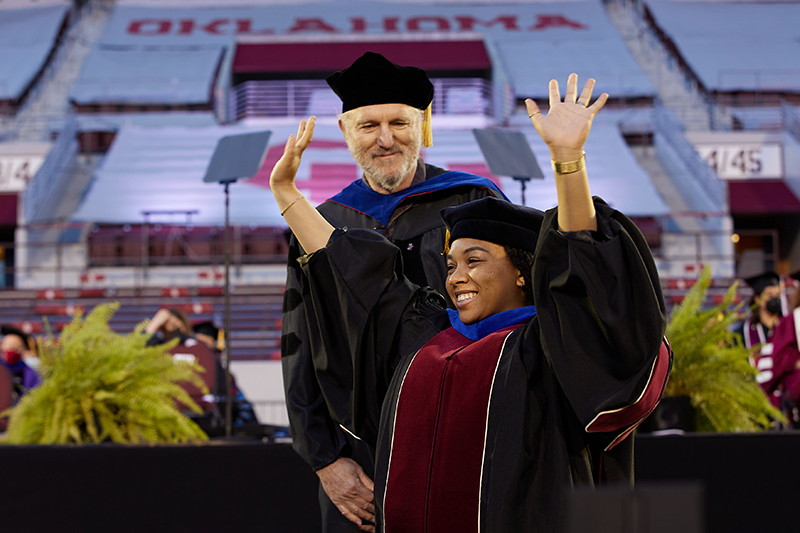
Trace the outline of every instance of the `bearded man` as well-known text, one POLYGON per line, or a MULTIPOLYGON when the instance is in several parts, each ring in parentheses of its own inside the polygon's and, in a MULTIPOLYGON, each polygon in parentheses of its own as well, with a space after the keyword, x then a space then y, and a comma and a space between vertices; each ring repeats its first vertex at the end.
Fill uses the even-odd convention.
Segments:
MULTIPOLYGON (((363 176, 316 208, 335 227, 376 229, 402 250, 406 276, 420 286, 430 286, 444 294, 447 272, 441 256, 445 240, 445 229, 439 214, 441 209, 488 196, 506 197, 489 179, 458 171, 449 171, 424 163, 420 156, 421 146, 431 146, 431 108, 434 87, 423 70, 415 67, 396 65, 377 53, 367 52, 347 68, 328 77, 327 82, 344 103, 338 122, 353 158, 363 171, 363 176)), ((378 398, 382 398, 385 390, 372 391, 373 398, 352 398, 349 387, 336 388, 336 383, 353 381, 357 376, 336 376, 341 368, 326 373, 324 364, 317 360, 316 374, 309 346, 319 344, 320 332, 306 326, 303 299, 308 293, 297 259, 305 254, 295 239, 291 237, 283 312, 281 348, 285 392, 294 449, 316 472, 320 479, 320 502, 324 532, 355 531, 374 531, 372 480, 374 469, 374 449, 336 424, 329 413, 328 405, 347 406, 355 417, 367 417, 360 409, 380 410, 378 398), (320 380, 327 380, 325 397, 321 391, 320 380)), ((386 339, 386 352, 391 349, 392 339, 386 339)), ((389 375, 379 387, 388 387, 389 375)))

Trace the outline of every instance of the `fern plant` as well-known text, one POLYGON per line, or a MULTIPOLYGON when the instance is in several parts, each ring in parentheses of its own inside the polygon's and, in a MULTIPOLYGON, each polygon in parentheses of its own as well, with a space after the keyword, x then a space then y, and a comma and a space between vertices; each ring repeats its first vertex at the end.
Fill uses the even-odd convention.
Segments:
POLYGON ((178 383, 189 382, 208 392, 198 373, 203 368, 181 361, 174 361, 168 352, 177 342, 151 347, 146 346, 148 336, 142 333, 146 322, 140 323, 130 335, 118 335, 109 328, 109 320, 119 307, 118 303, 99 305, 85 318, 78 312, 57 341, 49 330, 46 340, 40 344, 42 384, 25 395, 11 411, 5 442, 9 444, 30 444, 97 443, 109 440, 118 443, 184 442, 206 440, 207 436, 197 425, 176 408, 176 400, 200 414, 201 410, 178 383))
POLYGON ((697 412, 697 430, 708 432, 742 432, 763 430, 771 426, 774 420, 784 421, 783 415, 773 407, 755 379, 757 372, 749 362, 750 351, 744 346, 740 335, 731 331, 732 325, 744 318, 743 304, 733 305, 737 284, 732 285, 719 305, 704 309, 703 305, 711 279, 710 267, 706 267, 681 304, 674 307, 666 331, 674 353, 674 364, 664 396, 688 396, 697 412))

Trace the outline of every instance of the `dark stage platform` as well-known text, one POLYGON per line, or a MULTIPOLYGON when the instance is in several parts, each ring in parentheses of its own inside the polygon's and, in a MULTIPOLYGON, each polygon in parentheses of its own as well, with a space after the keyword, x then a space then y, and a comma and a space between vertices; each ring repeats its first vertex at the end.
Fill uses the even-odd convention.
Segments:
MULTIPOLYGON (((0 531, 45 532, 259 532, 318 533, 317 478, 286 444, 227 442, 195 446, 130 447, 110 445, 76 447, 60 446, 0 447, 0 459, 4 481, 0 496, 5 511, 0 519, 0 531)), ((770 433, 750 435, 692 435, 680 437, 637 436, 636 453, 637 480, 641 485, 669 481, 699 480, 705 487, 706 532, 714 533, 790 531, 798 529, 795 507, 800 491, 793 485, 800 476, 800 433, 770 433)))

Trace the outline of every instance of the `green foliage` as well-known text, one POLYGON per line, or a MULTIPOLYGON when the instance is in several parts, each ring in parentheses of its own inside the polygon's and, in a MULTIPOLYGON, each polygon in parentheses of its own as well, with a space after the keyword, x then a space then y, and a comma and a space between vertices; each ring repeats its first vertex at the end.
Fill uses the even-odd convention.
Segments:
POLYGON ((706 266, 697 282, 687 294, 683 302, 672 311, 666 333, 674 352, 674 364, 665 393, 666 396, 688 395, 697 411, 698 431, 735 432, 757 431, 768 428, 774 420, 784 420, 782 414, 773 407, 755 379, 757 372, 749 362, 750 351, 744 346, 740 335, 729 330, 733 324, 745 317, 741 303, 733 307, 737 284, 730 287, 722 303, 707 309, 702 308, 711 279, 711 269, 706 266))
POLYGON ((5 441, 9 444, 30 444, 97 443, 109 440, 119 443, 145 443, 199 441, 208 438, 197 425, 176 408, 176 400, 199 413, 200 409, 178 383, 189 382, 208 392, 198 373, 202 367, 184 362, 175 362, 168 352, 177 342, 151 347, 146 346, 148 336, 142 333, 146 323, 139 324, 130 335, 117 335, 107 325, 120 304, 114 303, 97 306, 85 319, 78 313, 56 341, 48 330, 48 339, 40 344, 42 384, 29 393, 12 409, 5 441))

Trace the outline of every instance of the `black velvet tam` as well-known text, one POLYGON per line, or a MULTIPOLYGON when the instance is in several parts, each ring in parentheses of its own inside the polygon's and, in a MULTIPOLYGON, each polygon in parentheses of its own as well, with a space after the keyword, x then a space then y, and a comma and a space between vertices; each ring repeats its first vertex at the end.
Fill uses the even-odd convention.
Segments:
POLYGON ((543 211, 518 205, 491 197, 488 197, 458 206, 445 208, 441 212, 441 216, 449 232, 448 245, 459 238, 473 238, 532 252, 535 250, 544 215, 543 211))
POLYGON ((754 291, 755 295, 760 295, 768 286, 778 286, 780 283, 780 277, 773 271, 768 271, 758 275, 746 278, 745 281, 754 291))
POLYGON ((433 100, 433 86, 423 69, 411 66, 400 66, 390 61, 380 54, 372 52, 366 52, 349 67, 331 74, 326 80, 330 86, 342 101, 342 113, 364 106, 395 103, 405 104, 424 111, 433 100))

